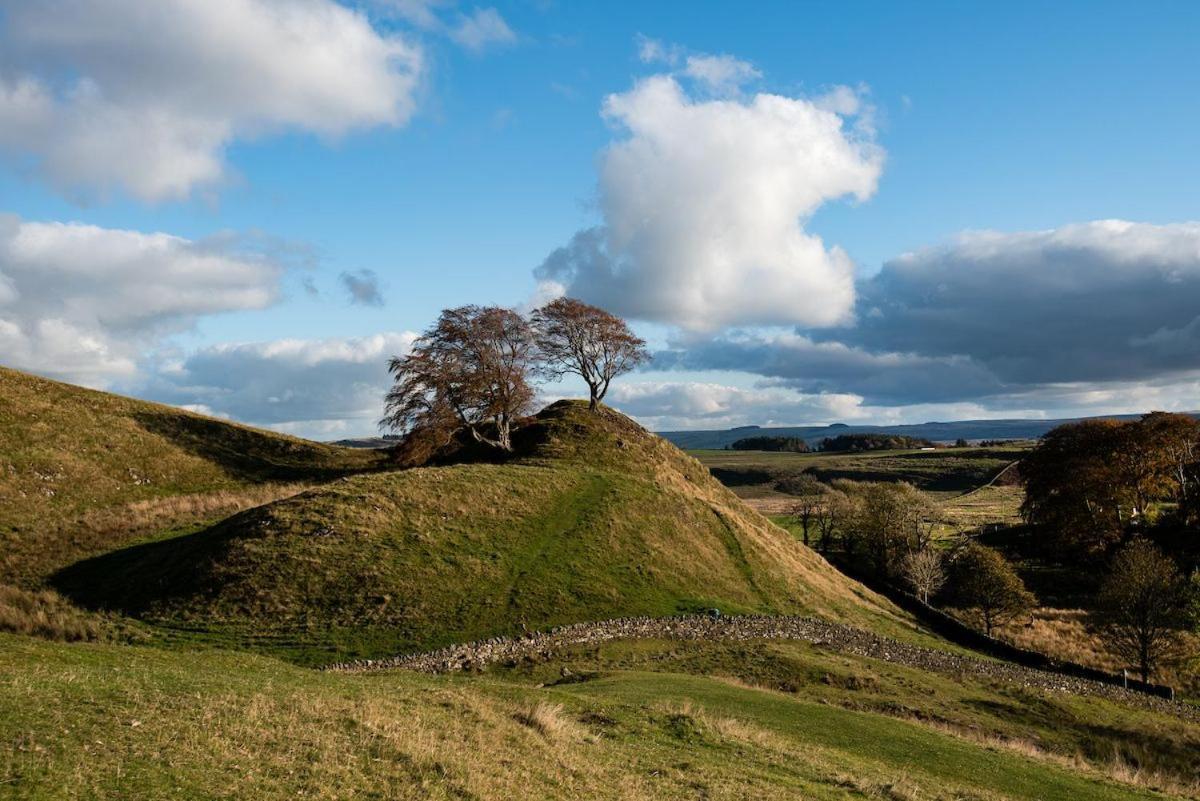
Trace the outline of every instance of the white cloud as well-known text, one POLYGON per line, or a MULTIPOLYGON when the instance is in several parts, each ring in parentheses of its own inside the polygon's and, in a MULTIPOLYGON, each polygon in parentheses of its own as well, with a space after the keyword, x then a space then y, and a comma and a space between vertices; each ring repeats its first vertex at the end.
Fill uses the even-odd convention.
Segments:
POLYGON ((381 35, 364 16, 330 0, 204 0, 103 0, 0 0, 0 148, 21 164, 30 164, 60 190, 84 197, 120 188, 143 200, 180 199, 225 179, 224 150, 231 142, 284 130, 303 130, 330 137, 370 126, 404 124, 413 115, 422 66, 421 49, 393 34, 381 35))
POLYGON ((476 8, 470 15, 460 15, 457 23, 449 32, 450 38, 466 49, 476 53, 482 52, 490 47, 510 45, 516 42, 516 35, 500 14, 495 8, 476 8))
POLYGON ((162 337, 191 327, 199 316, 226 311, 266 307, 277 298, 281 267, 263 254, 239 251, 235 242, 225 237, 209 242, 196 242, 162 233, 146 233, 71 223, 26 222, 11 216, 0 216, 0 356, 7 365, 97 386, 134 375, 142 351, 158 343, 162 337))
POLYGON ((810 332, 734 332, 704 340, 692 338, 655 355, 656 368, 747 373, 802 392, 847 392, 862 396, 867 404, 909 408, 922 404, 975 404, 991 412, 1025 413, 1040 407, 1054 416, 1200 407, 1196 389, 1200 373, 1200 222, 1160 225, 1105 220, 1028 233, 969 232, 946 244, 905 254, 887 263, 880 273, 860 283, 855 324, 810 332))
POLYGON ((639 60, 646 64, 662 63, 672 66, 676 65, 683 56, 683 49, 677 45, 668 45, 661 41, 638 34, 634 39, 637 46, 639 60))
POLYGON ((577 233, 570 244, 553 252, 537 270, 538 279, 562 283, 567 292, 629 317, 672 324, 698 332, 733 325, 832 325, 849 319, 854 301, 854 266, 845 252, 803 229, 803 222, 825 203, 844 196, 866 199, 876 190, 884 153, 871 139, 846 130, 846 117, 811 100, 761 93, 748 100, 695 100, 669 75, 639 81, 630 91, 606 98, 603 117, 626 134, 603 151, 600 165, 600 203, 605 225, 577 233))
POLYGON ((299 435, 321 438, 346 434, 364 435, 374 431, 383 411, 383 397, 390 383, 386 360, 407 353, 418 334, 389 332, 363 337, 319 339, 285 339, 273 341, 214 345, 189 354, 181 363, 165 366, 152 377, 146 392, 156 399, 187 407, 202 406, 214 414, 299 435))
POLYGON ((783 388, 744 388, 709 382, 634 381, 615 385, 606 401, 621 411, 634 417, 651 430, 665 430, 695 428, 724 428, 750 424, 763 425, 797 425, 853 419, 861 415, 861 397, 846 393, 802 394, 783 388))
MULTIPOLYGON (((762 73, 751 64, 728 55, 701 55, 687 57, 684 74, 698 81, 713 94, 722 95, 736 94, 744 84, 762 77, 762 73)), ((844 112, 834 109, 835 113, 855 113, 854 111, 844 112)))

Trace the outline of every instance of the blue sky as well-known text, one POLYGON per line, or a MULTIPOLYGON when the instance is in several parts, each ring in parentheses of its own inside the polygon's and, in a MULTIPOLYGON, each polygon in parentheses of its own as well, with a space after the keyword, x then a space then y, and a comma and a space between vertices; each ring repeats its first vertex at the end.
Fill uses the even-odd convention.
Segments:
POLYGON ((370 433, 378 413, 383 361, 449 306, 472 302, 524 306, 551 291, 568 291, 628 315, 660 353, 652 368, 614 389, 614 403, 655 428, 1080 414, 1200 407, 1200 230, 1197 226, 1200 7, 1190 3, 656 4, 529 2, 483 6, 419 0, 219 0, 200 13, 172 0, 146 18, 147 0, 0 1, 0 194, 0 363, 318 437, 370 433), (588 260, 576 232, 592 230, 605 267, 588 260), (379 287, 353 302, 343 273, 379 287), (534 273, 557 248, 566 248, 557 271, 534 273))

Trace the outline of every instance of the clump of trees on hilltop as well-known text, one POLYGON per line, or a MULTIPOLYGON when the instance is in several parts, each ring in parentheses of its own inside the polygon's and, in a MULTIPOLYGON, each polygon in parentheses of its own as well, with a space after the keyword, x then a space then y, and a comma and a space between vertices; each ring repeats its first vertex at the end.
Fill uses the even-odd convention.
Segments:
POLYGON ((806 453, 811 449, 804 439, 796 437, 776 436, 755 436, 738 439, 729 445, 730 449, 735 450, 806 453))
POLYGON ((385 399, 385 414, 380 426, 404 433, 411 450, 428 454, 449 443, 459 430, 467 432, 475 441, 509 453, 512 449, 512 433, 517 421, 531 410, 535 395, 531 380, 535 376, 558 380, 569 373, 580 376, 589 388, 589 408, 597 411, 614 378, 633 369, 648 358, 644 342, 633 334, 623 320, 599 308, 568 298, 559 298, 534 311, 528 319, 510 309, 469 305, 443 311, 434 325, 419 337, 408 354, 391 358, 388 366, 394 382, 385 399))
POLYGON ((870 432, 843 434, 822 440, 819 450, 827 452, 860 452, 881 450, 912 449, 934 447, 934 443, 925 439, 900 435, 870 432))

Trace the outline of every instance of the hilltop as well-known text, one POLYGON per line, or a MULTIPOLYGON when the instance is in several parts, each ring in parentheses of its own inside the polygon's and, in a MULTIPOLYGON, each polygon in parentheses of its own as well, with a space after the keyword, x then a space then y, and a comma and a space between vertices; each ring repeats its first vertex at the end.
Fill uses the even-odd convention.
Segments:
POLYGON ((743 504, 698 462, 611 409, 593 415, 584 404, 563 401, 546 409, 516 433, 516 455, 502 462, 468 462, 352 476, 243 513, 201 532, 126 549, 79 564, 57 576, 58 587, 90 606, 121 610, 163 624, 202 628, 259 643, 288 640, 303 645, 292 655, 304 661, 327 661, 334 655, 377 655, 574 622, 626 615, 665 615, 716 608, 724 612, 805 613, 892 630, 911 628, 900 614, 743 504))
POLYGON ((181 409, 74 386, 0 367, 0 534, 0 582, 34 583, 50 570, 150 533, 262 502, 308 485, 376 466, 383 460, 379 453, 324 445, 196 414, 181 409))

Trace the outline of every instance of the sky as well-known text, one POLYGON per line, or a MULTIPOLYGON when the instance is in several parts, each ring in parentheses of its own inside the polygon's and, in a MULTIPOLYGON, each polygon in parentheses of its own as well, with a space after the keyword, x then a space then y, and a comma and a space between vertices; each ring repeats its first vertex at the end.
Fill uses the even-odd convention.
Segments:
MULTIPOLYGON (((1200 408, 1200 55, 1200 4, 1179 2, 635 3, 528 0, 492 6, 429 0, 0 0, 0 364, 322 440, 375 434, 388 381, 386 359, 405 352, 442 309, 469 303, 526 309, 565 293, 626 317, 655 354, 648 367, 615 383, 607 401, 654 429, 1066 416, 1200 408)), ((585 391, 569 381, 541 388, 545 400, 585 391)))

